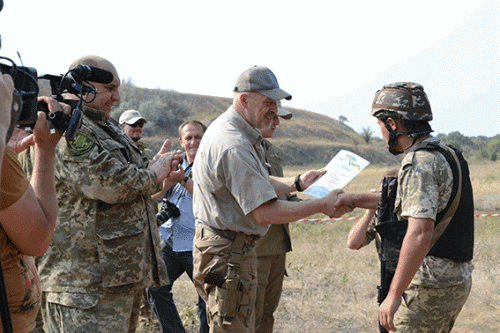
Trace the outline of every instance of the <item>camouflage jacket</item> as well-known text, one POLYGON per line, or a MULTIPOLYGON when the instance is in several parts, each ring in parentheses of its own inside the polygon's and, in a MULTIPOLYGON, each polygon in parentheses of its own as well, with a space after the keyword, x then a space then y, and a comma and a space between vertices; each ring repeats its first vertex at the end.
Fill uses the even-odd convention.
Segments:
MULTIPOLYGON (((56 150, 56 187, 59 204, 58 219, 49 249, 37 262, 43 291, 98 294, 103 288, 134 284, 138 287, 147 286, 157 283, 164 284, 168 281, 166 269, 161 256, 159 234, 154 211, 154 205, 150 195, 162 189, 154 172, 146 169, 146 163, 138 148, 113 119, 105 120, 103 112, 84 107, 83 124, 74 140, 61 139, 56 150)), ((26 172, 31 175, 32 150, 20 158, 26 172)))

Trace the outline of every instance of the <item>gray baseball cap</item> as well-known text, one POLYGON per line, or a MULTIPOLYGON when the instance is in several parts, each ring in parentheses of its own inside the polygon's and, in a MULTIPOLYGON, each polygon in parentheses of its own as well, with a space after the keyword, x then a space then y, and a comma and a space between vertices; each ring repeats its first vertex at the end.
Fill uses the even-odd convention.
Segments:
POLYGON ((137 111, 132 109, 130 110, 124 111, 121 115, 119 119, 119 124, 121 125, 125 124, 132 125, 138 121, 141 120, 145 122, 143 123, 147 123, 147 120, 143 117, 142 116, 139 111, 137 111))
POLYGON ((281 104, 281 101, 277 101, 277 105, 278 113, 277 111, 278 116, 286 120, 288 120, 292 118, 293 116, 293 114, 289 111, 283 108, 281 104))
POLYGON ((265 96, 274 100, 279 100, 283 99, 290 100, 292 96, 280 88, 276 77, 272 71, 268 68, 263 66, 254 66, 241 73, 237 80, 234 88, 234 92, 259 92, 265 96))

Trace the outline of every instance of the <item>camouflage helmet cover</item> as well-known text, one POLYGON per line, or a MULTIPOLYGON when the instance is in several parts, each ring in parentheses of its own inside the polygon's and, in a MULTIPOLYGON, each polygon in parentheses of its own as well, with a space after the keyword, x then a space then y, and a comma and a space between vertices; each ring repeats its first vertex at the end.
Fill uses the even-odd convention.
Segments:
POLYGON ((426 94, 423 87, 419 84, 410 82, 398 82, 386 85, 376 93, 372 106, 372 111, 371 115, 378 118, 390 117, 398 119, 403 119, 417 121, 423 120, 428 121, 433 119, 430 105, 426 94))

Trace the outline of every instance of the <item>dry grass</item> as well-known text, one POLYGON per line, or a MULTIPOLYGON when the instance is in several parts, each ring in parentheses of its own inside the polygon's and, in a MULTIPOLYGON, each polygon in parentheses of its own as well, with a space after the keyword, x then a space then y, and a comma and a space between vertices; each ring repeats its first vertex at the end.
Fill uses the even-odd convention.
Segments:
MULTIPOLYGON (((374 246, 369 246, 357 251, 346 249, 346 236, 354 221, 340 220, 341 221, 307 222, 292 223, 291 228, 293 243, 293 251, 288 254, 287 265, 288 275, 285 279, 282 297, 276 316, 275 332, 323 332, 377 332, 377 317, 376 290, 379 268, 374 246)), ((498 239, 500 232, 500 217, 481 217, 476 219, 476 234, 473 282, 471 294, 455 325, 453 333, 488 332, 500 332, 500 245, 498 239)), ((477 213, 497 213, 500 205, 500 162, 471 166, 471 172, 475 194, 477 213)), ((198 320, 194 313, 196 298, 195 289, 185 275, 174 285, 174 296, 188 332, 198 332, 198 320)), ((344 190, 352 192, 360 192, 378 187, 380 175, 391 168, 369 166, 344 190)), ((286 170, 286 175, 293 175, 302 170, 286 170)), ((360 216, 363 211, 357 210, 352 215, 360 216)))

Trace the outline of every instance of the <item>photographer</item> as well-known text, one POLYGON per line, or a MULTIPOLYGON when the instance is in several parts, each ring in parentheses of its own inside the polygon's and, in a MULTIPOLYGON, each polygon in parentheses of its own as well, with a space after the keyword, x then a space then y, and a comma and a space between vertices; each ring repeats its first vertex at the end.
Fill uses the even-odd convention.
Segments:
POLYGON ((144 288, 167 283, 166 269, 160 258, 160 239, 151 195, 159 191, 163 180, 170 174, 171 165, 177 165, 181 159, 179 154, 160 154, 156 161, 147 166, 138 148, 110 116, 114 104, 120 100, 119 90, 120 80, 113 64, 104 58, 96 56, 84 56, 72 63, 70 69, 83 65, 109 71, 113 80, 109 83, 90 82, 99 92, 85 94, 82 123, 73 140, 62 139, 56 150, 56 183, 59 202, 58 221, 48 252, 37 260, 42 287, 42 313, 44 330, 50 332, 132 332, 136 329, 140 303, 144 288))
MULTIPOLYGON (((192 196, 193 182, 190 177, 193 163, 202 137, 206 129, 205 125, 198 121, 192 120, 179 125, 179 141, 185 152, 185 157, 181 162, 178 170, 171 172, 171 181, 165 181, 163 190, 153 196, 153 200, 163 200, 170 205, 163 204, 158 220, 164 222, 160 227, 160 234, 165 243, 162 250, 170 282, 162 287, 148 289, 153 309, 159 319, 163 332, 185 332, 184 328, 173 300, 172 290, 173 284, 185 271, 191 280, 193 272, 193 259, 192 252, 195 222, 192 206, 192 196)), ((198 313, 200 320, 200 333, 208 333, 209 329, 206 317, 206 305, 202 298, 198 296, 198 313)))
MULTIPOLYGON (((10 139, 9 146, 5 148, 1 170, 0 211, 0 254, 13 332, 35 332, 35 319, 40 307, 41 288, 39 278, 36 270, 34 256, 40 256, 47 250, 56 224, 57 204, 54 176, 54 155, 55 147, 61 136, 62 132, 50 133, 50 125, 44 112, 39 112, 32 134, 28 136, 20 133, 10 139), (34 144, 35 157, 33 168, 33 176, 30 184, 23 172, 15 151, 10 145, 18 147, 25 147, 34 144), (23 146, 18 144, 18 138, 25 138, 23 146)), ((10 119, 13 89, 12 81, 8 75, 1 75, 0 88, 0 111, 3 119, 10 119)), ((68 114, 71 108, 48 97, 41 97, 37 100, 46 102, 50 112, 63 111, 68 114)), ((2 122, 0 134, 2 144, 5 137, 5 126, 12 127, 10 122, 2 122)))

